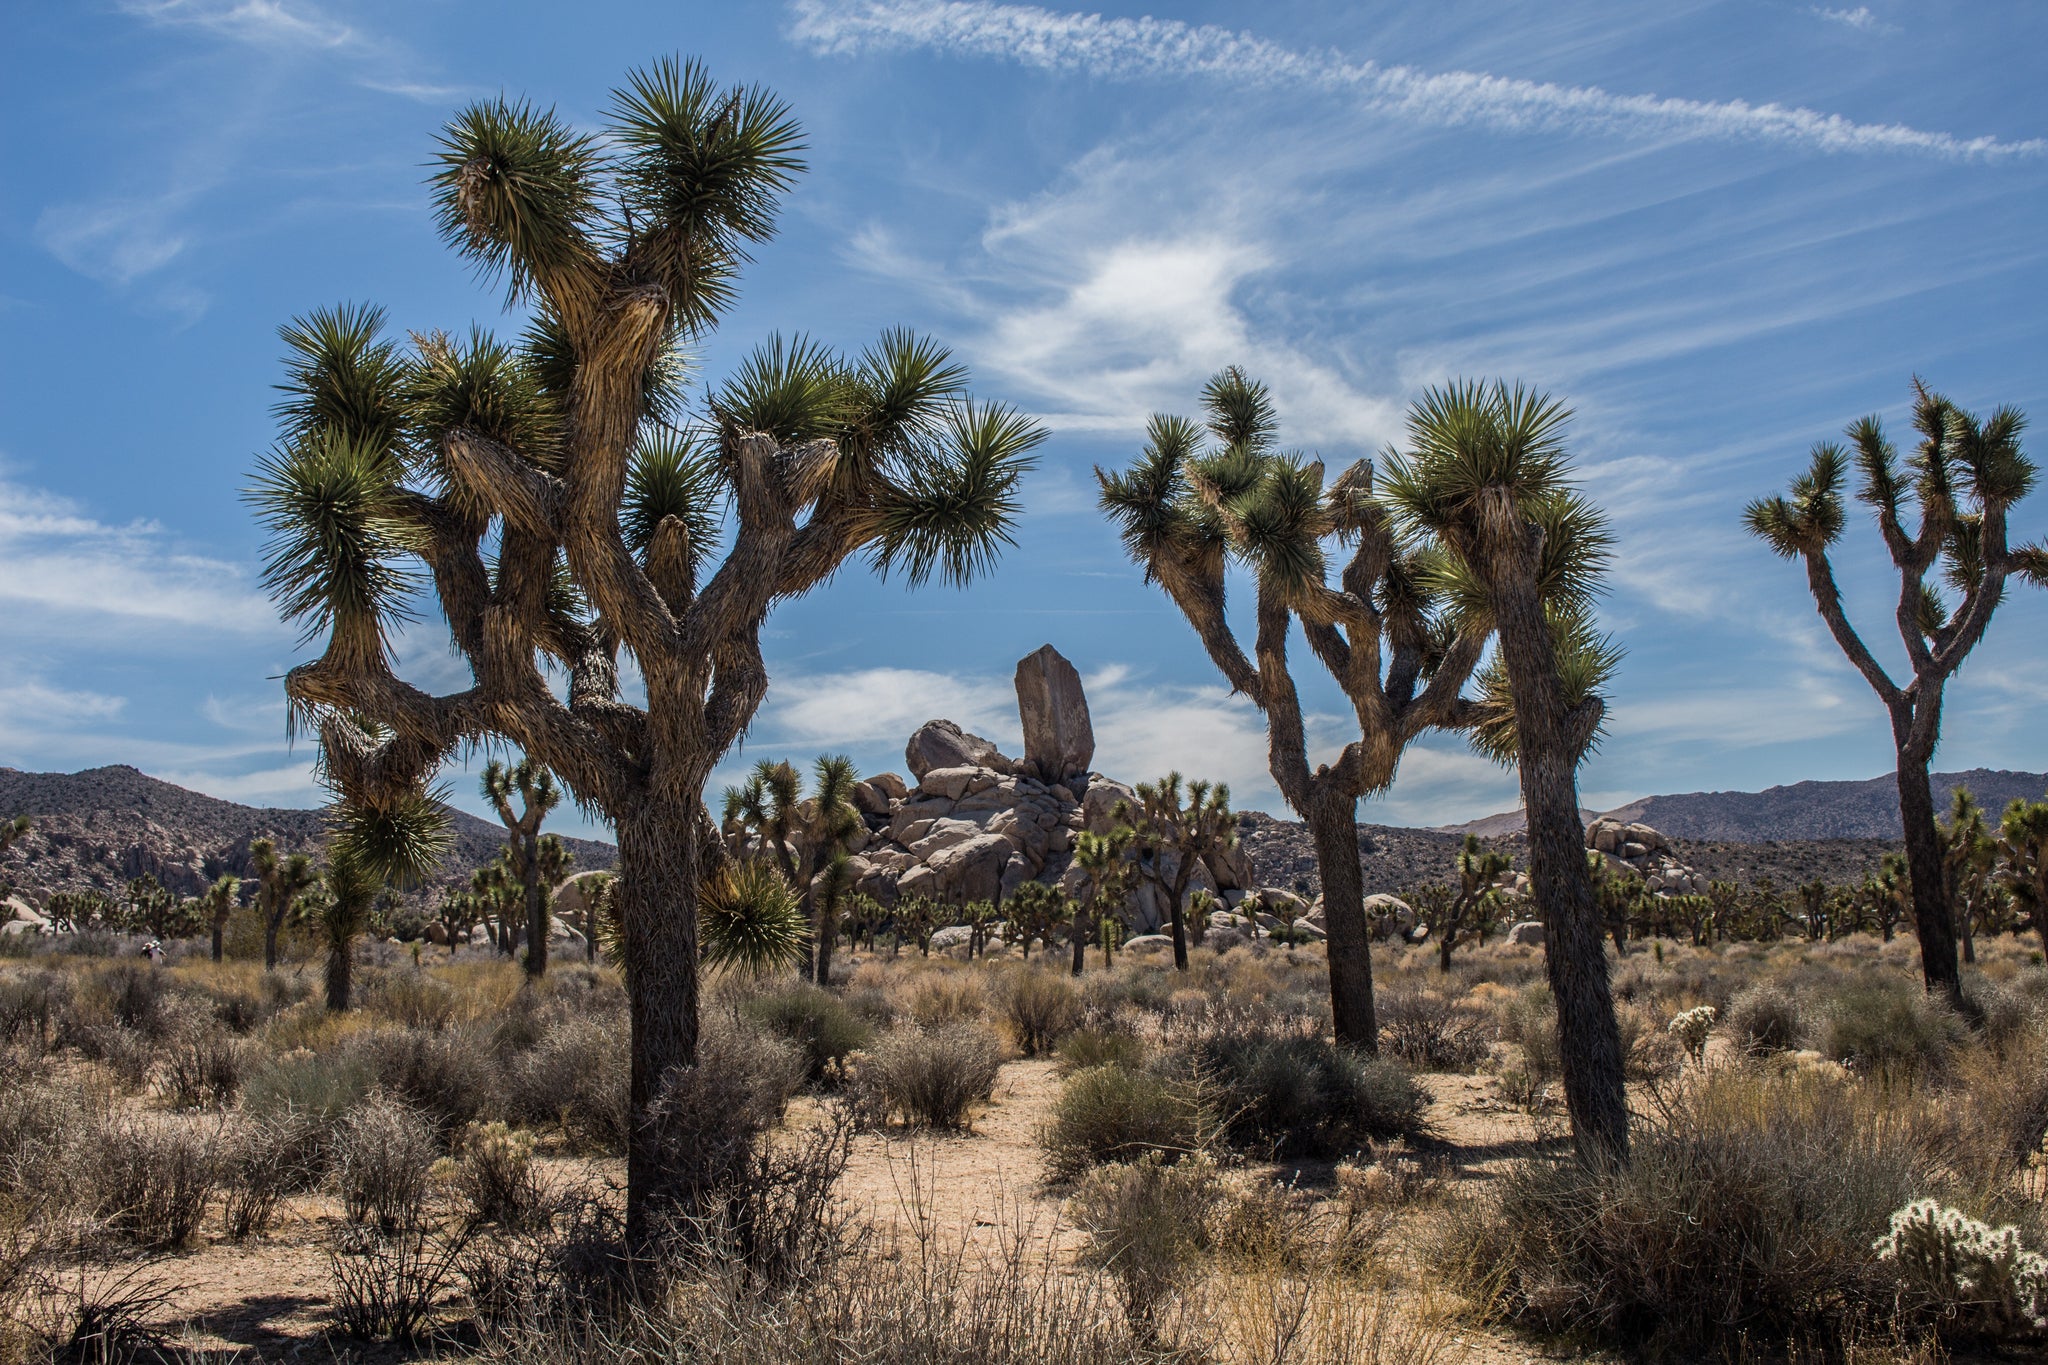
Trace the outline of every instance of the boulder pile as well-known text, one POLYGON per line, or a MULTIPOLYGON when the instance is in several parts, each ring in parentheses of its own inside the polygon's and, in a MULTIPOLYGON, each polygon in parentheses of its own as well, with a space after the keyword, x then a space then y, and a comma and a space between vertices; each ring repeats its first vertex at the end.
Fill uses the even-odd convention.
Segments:
POLYGON ((1661 832, 1645 824, 1602 818, 1593 821, 1587 828, 1587 847, 1601 854, 1606 861, 1626 867, 1643 877, 1646 890, 1652 894, 1667 896, 1706 893, 1707 878, 1679 860, 1671 843, 1661 832))
MULTIPOLYGON (((942 718, 928 721, 909 738, 904 756, 909 777, 887 772, 857 783, 853 797, 865 827, 853 840, 851 864, 856 889, 889 907, 912 895, 955 905, 1004 899, 1026 881, 1040 881, 1073 893, 1082 874, 1072 863, 1077 834, 1111 830, 1119 802, 1137 803, 1133 788, 1091 770, 1095 739, 1079 672, 1048 644, 1019 662, 1015 680, 1026 751, 1020 759, 1004 755, 994 743, 942 718)), ((1207 859, 1191 873, 1190 888, 1207 888, 1235 908, 1252 885, 1249 861, 1234 850, 1207 859)), ((1168 909, 1158 888, 1145 880, 1132 894, 1127 919, 1133 934, 1147 934, 1167 920, 1168 909)), ((1170 853, 1161 874, 1170 878, 1175 870, 1170 853)))

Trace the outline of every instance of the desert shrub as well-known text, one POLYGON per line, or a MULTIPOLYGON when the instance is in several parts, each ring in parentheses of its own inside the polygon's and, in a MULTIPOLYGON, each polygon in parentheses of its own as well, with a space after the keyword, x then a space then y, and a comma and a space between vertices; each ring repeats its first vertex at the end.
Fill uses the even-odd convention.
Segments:
POLYGON ((1890 1081, 1909 1082, 1944 1071, 1967 1030, 1961 1019, 1904 980, 1864 981, 1847 987, 1827 1002, 1819 1032, 1820 1050, 1832 1059, 1890 1081))
POLYGON ((1057 1068, 1063 1076, 1097 1066, 1108 1065, 1136 1068, 1145 1064, 1149 1051, 1144 1039, 1133 1028, 1109 1026, 1077 1029, 1062 1039, 1057 1048, 1057 1068))
POLYGON ((186 1028, 167 1047, 160 1080, 166 1097, 173 1107, 183 1109, 223 1108, 232 1102, 241 1089, 251 1066, 249 1046, 244 1040, 211 1028, 186 1028))
POLYGON ((1306 1031, 1239 1022, 1198 1040, 1190 1050, 1190 1061, 1217 1087, 1231 1145, 1281 1156, 1339 1156, 1357 1151, 1366 1141, 1410 1135, 1420 1130, 1428 1096, 1399 1064, 1389 1059, 1367 1057, 1306 1031))
POLYGON ((34 971, 0 977, 0 1039, 13 1043, 31 1042, 38 1047, 47 1046, 52 1041, 54 1027, 63 1014, 69 993, 66 980, 54 971, 34 971))
POLYGON ((432 1320, 435 1305, 452 1276, 462 1245, 460 1239, 439 1238, 415 1228, 392 1234, 348 1239, 329 1250, 329 1264, 334 1287, 332 1301, 336 1326, 346 1335, 364 1339, 384 1337, 407 1342, 421 1337, 432 1320))
POLYGON ((1978 977, 1966 983, 1964 997, 1964 1016, 1979 1038, 1991 1049, 2002 1056, 2014 1051, 2029 1038, 2034 1020, 2034 1010, 2024 996, 2010 987, 1984 977, 1978 977))
POLYGON ((899 1114, 910 1125, 954 1130, 967 1126, 972 1105, 989 1100, 1002 1063, 1002 1047, 993 1033, 978 1024, 959 1022, 928 1030, 901 1029, 884 1037, 859 1061, 854 1079, 861 1102, 881 1118, 899 1114))
POLYGON ((1775 983, 1759 982, 1744 989, 1732 998, 1727 1014, 1728 1031, 1735 1044, 1744 1054, 1755 1057, 1792 1050, 1800 1045, 1806 1033, 1805 1021, 1799 1002, 1792 992, 1775 983))
POLYGON ((109 1118, 86 1153, 95 1194, 94 1211, 109 1230, 145 1248, 161 1250, 183 1246, 198 1227, 216 1179, 215 1154, 206 1134, 175 1122, 155 1121, 138 1115, 109 1118))
POLYGON ((1487 1284, 1513 1316, 1548 1330, 1590 1330, 1611 1339, 1697 1350, 1733 1341, 1831 1337, 1889 1307, 1893 1289, 1872 1248, 1896 1210, 1933 1179, 1934 1156, 1909 1116, 1848 1083, 1805 1072, 1773 1077, 1745 1070, 1715 1071, 1676 1100, 1660 1121, 1639 1124, 1625 1165, 1530 1161, 1507 1168, 1487 1195, 1459 1209, 1441 1254, 1476 1284, 1487 1284))
POLYGON ((1047 1152, 1048 1174, 1056 1181, 1071 1181, 1098 1164, 1135 1161, 1152 1152, 1169 1161, 1208 1149, 1217 1138, 1216 1110, 1208 1088, 1197 1079, 1133 1070, 1118 1066, 1103 1066, 1081 1071, 1067 1079, 1040 1140, 1047 1152))
POLYGON ((2008 1174, 2025 1169, 2041 1152, 2048 1135, 2048 1063, 2038 1057, 2002 1058, 1987 1050, 1972 1050, 1957 1061, 1956 1094, 1965 1099, 1964 1116, 1970 1126, 1973 1150, 1989 1156, 1994 1168, 2008 1174))
POLYGON ((2037 1333, 2048 1328, 2048 1259, 2024 1247, 2017 1225, 1995 1228, 1933 1199, 1921 1199, 1893 1212, 1887 1233, 1874 1244, 1878 1260, 1896 1269, 1905 1297, 1969 1335, 1997 1339, 2037 1333))
POLYGON ((368 984, 361 997, 362 1009, 408 1028, 435 1031, 445 1028, 455 1020, 460 1001, 455 989, 437 977, 418 970, 403 970, 379 975, 368 984))
POLYGON ((68 1040, 84 1058, 101 1063, 130 1088, 138 1089, 145 1085, 156 1060, 155 1050, 149 1038, 141 1032, 123 1025, 109 1022, 81 1025, 69 1031, 68 1040))
POLYGON ((1068 1206, 1075 1224, 1087 1237, 1086 1260, 1111 1272, 1124 1290, 1127 1311, 1135 1322, 1151 1322, 1161 1302, 1176 1286, 1194 1283, 1200 1258, 1211 1247, 1210 1220, 1224 1194, 1213 1161, 1201 1153, 1169 1165, 1156 1151, 1133 1162, 1099 1167, 1082 1178, 1068 1206))
POLYGON ((448 1161, 448 1174, 472 1224, 494 1224, 509 1228, 523 1227, 541 1213, 547 1199, 533 1164, 534 1140, 530 1134, 508 1128, 503 1122, 473 1124, 464 1131, 454 1156, 448 1161))
POLYGON ((1420 1071, 1469 1072, 1488 1057, 1493 1023, 1480 1013, 1435 991, 1388 990, 1380 995, 1377 1010, 1381 1045, 1388 1053, 1420 1071))
POLYGON ((399 1028, 368 1031, 350 1040, 349 1050, 363 1059, 378 1084, 431 1120, 444 1140, 483 1114, 491 1100, 495 1075, 479 1042, 458 1031, 399 1028))
POLYGON ((909 991, 906 1004, 909 1017, 921 1028, 934 1029, 953 1023, 981 1020, 989 1010, 987 997, 977 976, 956 972, 927 973, 909 991))
POLYGON ((164 1007, 168 994, 165 974, 153 964, 125 959, 96 971, 84 977, 79 994, 79 1014, 83 1017, 98 1015, 122 1027, 147 1036, 156 1036, 165 1024, 164 1007))
POLYGON ((571 1143, 581 1150, 623 1155, 629 1129, 630 1058, 624 1031, 595 1020, 568 1020, 549 1030, 531 1051, 514 1061, 506 1080, 506 1109, 511 1120, 531 1124, 558 1123, 571 1143))
POLYGON ((244 1116, 223 1138, 220 1155, 223 1227, 228 1238, 238 1241, 267 1231, 279 1201, 286 1196, 309 1187, 317 1178, 321 1141, 308 1117, 286 1111, 260 1116, 244 1116))
POLYGON ((432 1124, 407 1104, 379 1094, 352 1110, 339 1122, 333 1140, 332 1162, 335 1184, 348 1222, 391 1232, 419 1227, 424 1219, 430 1172, 438 1153, 432 1124))
POLYGON ((364 1099, 375 1083, 374 1073, 363 1058, 345 1053, 291 1055, 277 1058, 256 1070, 244 1083, 241 1107, 250 1114, 267 1116, 288 1112, 301 1115, 322 1124, 333 1124, 364 1099))
POLYGON ((1667 1078, 1681 1066, 1684 1055, 1681 1045, 1667 1027, 1660 1026, 1643 1005, 1623 1005, 1616 1010, 1618 1029, 1622 1046, 1625 1076, 1630 1081, 1653 1082, 1667 1078))
POLYGON ((60 1200, 78 1181, 90 1178, 89 1162, 80 1162, 77 1154, 91 1151, 91 1141, 109 1113, 109 1097, 80 1082, 33 1080, 0 1086, 0 1190, 45 1201, 60 1200))
POLYGON ((1026 964, 1006 973, 995 990, 996 1007, 1016 1046, 1027 1057, 1039 1056, 1052 1050, 1066 1034, 1081 1025, 1081 1006, 1079 996, 1069 978, 1050 969, 1026 964))
POLYGON ((769 1032, 794 1044, 805 1058, 808 1077, 815 1081, 840 1071, 848 1055, 866 1046, 873 1036, 871 1027, 833 992, 813 984, 801 983, 756 995, 742 1006, 743 1017, 769 1032))
POLYGON ((845 1215, 833 1193, 850 1151, 851 1127, 842 1119, 806 1128, 793 1142, 779 1143, 768 1140, 805 1072, 801 1055, 786 1041, 749 1028, 726 1025, 707 1028, 700 1040, 697 1066, 672 1072, 658 1101, 654 1131, 664 1145, 658 1164, 676 1206, 685 1211, 681 1222, 668 1230, 673 1253, 691 1263, 744 1267, 750 1275, 776 1284, 808 1273, 839 1246, 845 1215))

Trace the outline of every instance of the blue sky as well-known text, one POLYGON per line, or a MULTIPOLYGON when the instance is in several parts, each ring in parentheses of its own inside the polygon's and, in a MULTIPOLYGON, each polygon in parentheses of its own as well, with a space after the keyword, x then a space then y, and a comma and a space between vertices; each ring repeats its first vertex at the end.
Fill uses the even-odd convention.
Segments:
MULTIPOLYGON (((0 764, 62 771, 118 761, 236 800, 310 805, 309 751, 286 747, 278 675, 301 655, 253 581, 260 537, 236 495, 270 437, 278 322, 340 299, 382 302, 399 330, 512 321, 433 234, 421 175, 436 129, 465 100, 522 93, 589 124, 627 68, 671 51, 703 56, 718 77, 774 86, 805 122, 812 164, 701 365, 713 378, 775 329, 855 347, 897 322, 937 334, 974 367, 977 389, 1038 413, 1052 428, 1014 552, 971 590, 910 593, 851 573, 770 619, 771 698, 736 762, 846 749, 869 771, 898 766, 908 730, 941 714, 1015 745, 1012 661, 1050 640, 1089 678, 1103 769, 1136 780, 1173 767, 1230 781, 1242 806, 1275 808, 1257 715, 1225 694, 1187 628, 1125 561, 1093 505, 1092 464, 1128 459, 1149 411, 1190 409, 1206 375, 1239 362, 1273 384, 1289 440, 1338 461, 1376 453, 1422 387, 1457 375, 1519 377, 1568 397, 1585 485, 1615 519, 1621 549, 1605 622, 1627 646, 1607 744, 1583 777, 1588 800, 1881 774, 1892 766, 1881 710, 1817 625, 1799 573, 1741 535, 1740 506, 1788 479, 1810 445, 1867 411, 1900 423, 1914 372, 1971 407, 2013 402, 2048 421, 2048 98, 2037 79, 2048 8, 2028 3, 1509 3, 1196 5, 1087 12, 990 4, 460 4, 450 0, 124 0, 16 7, 1 62, 0 382, 0 764)), ((2048 769, 2048 594, 2019 588, 1953 691, 1941 765, 2048 769)), ((1365 819, 1436 824, 1513 806, 1515 780, 1445 738, 1417 749, 1365 819)), ((1892 590, 1861 522, 1842 564, 1855 611, 1884 639, 1892 590)), ((455 686, 442 634, 420 626, 401 643, 409 673, 455 686)), ((1312 692, 1326 751, 1345 737, 1336 696, 1312 692)), ((2048 532, 2048 495, 2017 517, 2028 538, 2048 532)))

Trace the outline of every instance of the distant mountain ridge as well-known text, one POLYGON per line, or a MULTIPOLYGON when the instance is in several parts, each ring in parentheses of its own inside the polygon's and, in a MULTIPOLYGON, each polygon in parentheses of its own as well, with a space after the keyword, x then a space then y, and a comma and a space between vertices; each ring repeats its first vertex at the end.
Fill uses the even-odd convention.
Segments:
MULTIPOLYGON (((221 872, 249 875, 248 847, 256 837, 270 837, 286 851, 313 852, 326 835, 320 810, 252 807, 186 790, 124 764, 70 774, 36 773, 0 767, 0 820, 26 814, 33 822, 32 832, 0 858, 0 874, 39 898, 60 890, 116 890, 145 872, 180 894, 195 894, 221 872)), ((440 872, 438 880, 455 881, 495 857, 505 838, 502 826, 456 810, 454 845, 440 872)), ((614 866, 617 852, 608 843, 565 837, 578 871, 614 866)))
MULTIPOLYGON (((1673 838, 1739 843, 1840 839, 1901 839, 1894 774, 1861 781, 1809 781, 1772 787, 1760 792, 1702 792, 1644 797, 1607 812, 1581 811, 1588 823, 1599 815, 1647 824, 1673 838)), ((1932 775, 1936 806, 1945 808, 1957 788, 1967 789, 1993 817, 2014 799, 2038 800, 2048 795, 2048 774, 1982 769, 1932 775)), ((1443 832, 1497 837, 1523 830, 1521 811, 1498 814, 1460 825, 1439 827, 1443 832)))

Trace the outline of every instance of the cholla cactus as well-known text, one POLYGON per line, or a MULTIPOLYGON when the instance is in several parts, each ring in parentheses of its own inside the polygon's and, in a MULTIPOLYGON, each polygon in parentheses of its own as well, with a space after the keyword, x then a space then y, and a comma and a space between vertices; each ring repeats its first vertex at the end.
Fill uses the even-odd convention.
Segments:
POLYGON ((1971 1316, 1992 1332, 2048 1329, 2048 1258, 2024 1249, 2016 1225, 1995 1228, 1930 1198, 1915 1201, 1891 1215, 1889 1232, 1872 1244, 1881 1262, 1895 1264, 1905 1286, 1946 1309, 1971 1316))
POLYGON ((1706 1045, 1712 1028, 1718 1017, 1718 1011, 1712 1005, 1700 1005, 1677 1014, 1669 1023, 1668 1030, 1695 1062, 1703 1064, 1706 1045))

